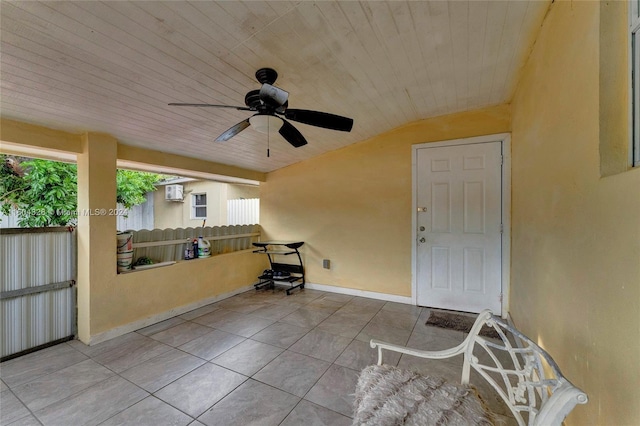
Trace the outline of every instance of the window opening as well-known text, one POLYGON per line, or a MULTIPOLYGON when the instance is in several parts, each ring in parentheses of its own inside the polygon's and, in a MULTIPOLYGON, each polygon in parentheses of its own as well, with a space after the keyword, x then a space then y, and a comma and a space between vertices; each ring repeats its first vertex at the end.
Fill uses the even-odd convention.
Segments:
POLYGON ((207 196, 205 192, 200 194, 192 194, 192 219, 201 219, 205 220, 207 217, 207 196))

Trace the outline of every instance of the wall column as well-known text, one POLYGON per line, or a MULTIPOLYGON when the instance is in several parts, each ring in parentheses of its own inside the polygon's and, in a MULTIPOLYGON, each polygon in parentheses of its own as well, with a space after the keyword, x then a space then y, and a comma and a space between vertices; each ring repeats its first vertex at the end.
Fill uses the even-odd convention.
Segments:
POLYGON ((108 212, 116 207, 116 174, 117 140, 107 134, 85 133, 82 137, 81 144, 82 152, 77 155, 78 183, 78 336, 81 341, 87 344, 91 343, 92 329, 92 309, 100 308, 101 301, 92 297, 92 293, 99 294, 105 289, 113 285, 116 277, 116 216, 108 212))

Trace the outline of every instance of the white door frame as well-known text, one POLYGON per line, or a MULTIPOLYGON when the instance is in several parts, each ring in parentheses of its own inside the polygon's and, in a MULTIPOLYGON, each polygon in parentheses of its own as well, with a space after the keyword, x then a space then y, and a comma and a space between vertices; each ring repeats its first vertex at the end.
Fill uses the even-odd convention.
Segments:
POLYGON ((502 246, 502 316, 506 318, 508 311, 509 294, 510 290, 510 246, 511 180, 511 162, 510 133, 497 134, 427 143, 412 145, 412 265, 412 304, 417 305, 417 225, 417 155, 418 149, 427 148, 444 147, 458 145, 466 145, 493 142, 501 142, 502 148, 502 204, 501 208, 503 221, 502 246))

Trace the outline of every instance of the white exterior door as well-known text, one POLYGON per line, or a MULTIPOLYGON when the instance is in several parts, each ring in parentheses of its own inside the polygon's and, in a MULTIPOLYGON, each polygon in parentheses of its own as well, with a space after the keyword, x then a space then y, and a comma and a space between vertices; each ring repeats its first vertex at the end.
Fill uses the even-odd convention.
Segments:
POLYGON ((416 155, 416 245, 416 288, 418 305, 469 312, 479 312, 487 307, 497 314, 501 314, 502 268, 502 142, 474 143, 475 144, 418 148, 416 155))

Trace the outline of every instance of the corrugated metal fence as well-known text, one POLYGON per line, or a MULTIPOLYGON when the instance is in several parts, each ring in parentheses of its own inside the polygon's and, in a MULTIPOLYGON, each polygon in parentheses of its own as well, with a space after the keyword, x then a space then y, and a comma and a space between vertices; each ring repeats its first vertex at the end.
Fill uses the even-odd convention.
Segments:
MULTIPOLYGON (((117 216, 117 231, 131 230, 154 229, 154 193, 149 191, 146 195, 147 201, 141 204, 136 205, 129 209, 126 216, 122 215, 117 216)), ((125 210, 121 204, 118 204, 118 211, 125 210)))
POLYGON ((1 360, 5 360, 43 346, 74 338, 76 331, 76 232, 63 227, 49 228, 19 228, 3 229, 0 233, 0 275, 2 279, 0 284, 1 322, 1 360))
POLYGON ((236 199, 227 201, 227 225, 259 224, 259 201, 258 197, 253 199, 236 199))
POLYGON ((15 228, 19 227, 18 222, 19 220, 17 211, 15 209, 11 209, 8 216, 0 213, 0 228, 15 228))

